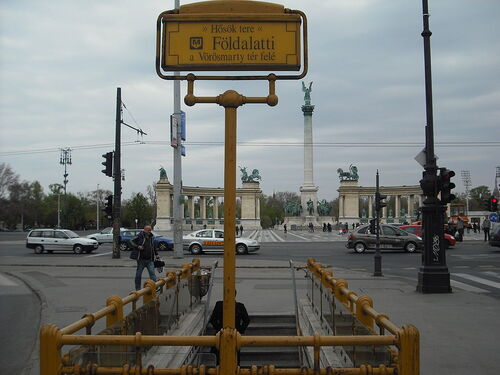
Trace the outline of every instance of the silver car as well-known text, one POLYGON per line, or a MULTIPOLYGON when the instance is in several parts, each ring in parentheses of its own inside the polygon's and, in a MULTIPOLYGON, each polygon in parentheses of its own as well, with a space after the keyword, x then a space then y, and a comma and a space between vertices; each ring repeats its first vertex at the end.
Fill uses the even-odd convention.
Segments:
MULTIPOLYGON (((113 241, 113 227, 107 227, 100 231, 101 232, 91 234, 86 236, 86 238, 88 238, 92 239, 96 241, 100 244, 105 243, 112 243, 113 241)), ((120 231, 126 230, 126 228, 121 228, 120 231)))
MULTIPOLYGON (((204 230, 199 230, 183 237, 183 249, 188 250, 191 254, 196 255, 203 253, 216 252, 224 252, 224 231, 219 229, 202 229, 204 230)), ((253 239, 241 237, 237 237, 236 240, 236 253, 240 255, 258 251, 260 248, 259 242, 253 239)))

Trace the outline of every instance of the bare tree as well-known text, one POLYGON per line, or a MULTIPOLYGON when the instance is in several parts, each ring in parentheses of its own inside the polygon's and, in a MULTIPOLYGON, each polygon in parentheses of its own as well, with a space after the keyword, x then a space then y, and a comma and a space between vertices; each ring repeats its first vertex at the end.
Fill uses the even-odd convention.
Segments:
POLYGON ((15 174, 9 165, 4 163, 0 163, 0 198, 5 198, 9 190, 9 187, 19 182, 19 175, 15 174))

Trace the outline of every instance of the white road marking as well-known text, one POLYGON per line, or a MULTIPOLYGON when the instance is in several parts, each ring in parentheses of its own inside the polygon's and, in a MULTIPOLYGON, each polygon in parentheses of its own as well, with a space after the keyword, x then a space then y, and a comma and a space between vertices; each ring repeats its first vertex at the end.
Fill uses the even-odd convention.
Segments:
POLYGON ((310 241, 310 239, 296 234, 289 232, 288 231, 287 235, 291 235, 299 238, 305 241, 310 241))
POLYGON ((473 275, 459 273, 455 273, 452 275, 457 276, 466 279, 482 284, 490 286, 495 288, 500 289, 500 283, 481 278, 473 275))
POLYGON ((0 274, 0 286, 16 286, 19 285, 10 279, 0 274))
POLYGON ((452 279, 451 278, 450 283, 453 288, 456 288, 472 292, 479 293, 489 293, 488 291, 483 289, 472 286, 468 284, 464 283, 452 279))
POLYGON ((86 256, 87 257, 97 257, 107 255, 112 254, 112 251, 103 253, 95 254, 94 254, 86 256))

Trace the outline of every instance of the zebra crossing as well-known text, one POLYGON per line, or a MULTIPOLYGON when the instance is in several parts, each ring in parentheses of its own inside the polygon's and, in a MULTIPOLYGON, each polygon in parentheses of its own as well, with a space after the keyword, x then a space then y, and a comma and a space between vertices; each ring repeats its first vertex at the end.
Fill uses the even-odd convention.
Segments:
POLYGON ((262 243, 271 242, 325 242, 344 241, 347 239, 347 235, 339 235, 338 233, 330 232, 308 232, 304 231, 298 232, 290 232, 285 233, 281 231, 269 229, 256 230, 250 231, 249 234, 244 234, 243 237, 254 239, 262 243))
POLYGON ((473 273, 452 272, 450 277, 451 279, 450 283, 452 287, 476 293, 492 293, 490 292, 500 293, 500 271, 482 271, 473 273))

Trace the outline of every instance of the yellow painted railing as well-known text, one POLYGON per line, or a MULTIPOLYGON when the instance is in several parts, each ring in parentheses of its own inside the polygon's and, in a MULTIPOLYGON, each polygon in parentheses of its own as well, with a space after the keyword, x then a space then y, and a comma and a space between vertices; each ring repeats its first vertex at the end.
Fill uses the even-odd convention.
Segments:
POLYGON ((183 336, 149 335, 138 332, 132 335, 110 335, 106 334, 94 335, 76 335, 75 332, 93 325, 96 320, 106 317, 107 328, 123 320, 123 306, 129 303, 135 304, 142 296, 144 305, 155 300, 157 288, 173 288, 180 278, 187 278, 200 268, 199 260, 194 259, 192 263, 184 265, 182 270, 170 273, 155 283, 148 279, 144 288, 122 299, 114 295, 107 299, 107 306, 93 314, 88 314, 78 321, 61 329, 53 325, 44 326, 40 333, 40 375, 73 374, 126 374, 205 375, 236 375, 334 375, 338 374, 367 375, 419 375, 419 331, 410 325, 399 328, 392 323, 386 315, 377 313, 370 298, 366 296, 358 296, 348 289, 346 281, 334 278, 331 271, 325 269, 312 259, 308 260, 307 268, 342 304, 352 312, 356 319, 371 331, 372 335, 348 336, 321 336, 317 334, 313 336, 242 336, 229 328, 224 328, 214 336, 183 336), (234 340, 234 346, 238 351, 243 347, 264 347, 283 346, 313 348, 314 362, 312 368, 277 368, 272 365, 244 368, 236 367, 231 374, 222 372, 219 366, 215 368, 187 366, 176 368, 156 368, 144 365, 139 357, 134 365, 125 362, 120 366, 106 366, 96 363, 76 364, 61 354, 61 347, 72 345, 119 345, 135 347, 139 354, 141 348, 153 346, 201 346, 221 348, 223 340, 234 340), (389 346, 397 348, 397 353, 394 357, 394 363, 375 366, 366 364, 351 368, 320 368, 320 348, 328 346, 368 346, 372 347, 381 346, 389 346), (374 332, 375 323, 381 330, 380 335, 374 332))

